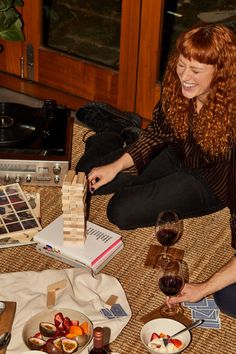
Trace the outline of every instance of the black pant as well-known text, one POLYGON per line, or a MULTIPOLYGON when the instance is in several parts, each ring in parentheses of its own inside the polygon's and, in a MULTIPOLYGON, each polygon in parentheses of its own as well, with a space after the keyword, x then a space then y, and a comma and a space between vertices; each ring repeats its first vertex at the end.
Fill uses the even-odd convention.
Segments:
MULTIPOLYGON (((140 175, 133 175, 127 172, 121 172, 114 180, 98 189, 95 194, 104 194, 115 193, 111 198, 108 205, 107 212, 108 219, 115 224, 121 229, 134 229, 140 227, 154 226, 159 211, 170 209, 176 211, 181 218, 197 217, 217 211, 225 207, 214 195, 204 179, 197 171, 190 170, 182 167, 181 162, 174 154, 169 146, 157 156, 153 158, 140 175)), ((116 147, 114 151, 111 151, 111 142, 107 134, 105 140, 102 135, 94 138, 94 142, 90 140, 90 147, 78 163, 77 170, 82 171, 89 172, 92 166, 104 165, 116 159, 123 154, 124 150, 122 148, 118 149, 113 135, 112 141, 116 147), (100 150, 101 143, 103 147, 102 156, 95 152, 100 150), (104 154, 106 143, 109 148, 109 154, 104 154)))
POLYGON ((235 303, 236 295, 236 283, 230 285, 215 293, 214 297, 217 304, 221 311, 230 316, 236 318, 236 307, 235 303))

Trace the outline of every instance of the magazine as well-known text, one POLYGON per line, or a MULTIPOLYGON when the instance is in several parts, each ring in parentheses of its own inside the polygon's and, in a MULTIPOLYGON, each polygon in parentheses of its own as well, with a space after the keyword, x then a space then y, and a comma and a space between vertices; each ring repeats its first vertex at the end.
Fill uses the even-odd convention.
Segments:
POLYGON ((4 185, 0 186, 0 248, 25 245, 35 243, 33 236, 42 228, 36 215, 34 209, 39 213, 40 207, 39 203, 40 199, 39 193, 29 194, 27 196, 18 183, 14 184, 4 185), (31 199, 31 206, 29 200, 29 199, 31 199))

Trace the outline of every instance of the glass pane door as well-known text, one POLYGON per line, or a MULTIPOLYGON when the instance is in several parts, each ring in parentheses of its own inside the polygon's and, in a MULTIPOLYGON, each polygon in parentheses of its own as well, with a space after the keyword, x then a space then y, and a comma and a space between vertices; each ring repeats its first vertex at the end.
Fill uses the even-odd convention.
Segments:
POLYGON ((100 1, 94 0, 43 0, 43 45, 52 49, 58 50, 64 53, 83 59, 107 66, 115 69, 119 69, 120 41, 121 15, 121 0, 104 0, 100 1))
POLYGON ((163 74, 169 53, 175 44, 177 38, 181 32, 201 22, 206 23, 221 23, 231 28, 236 32, 236 1, 234 0, 183 0, 165 0, 162 43, 160 69, 157 80, 158 78, 160 80, 163 74))

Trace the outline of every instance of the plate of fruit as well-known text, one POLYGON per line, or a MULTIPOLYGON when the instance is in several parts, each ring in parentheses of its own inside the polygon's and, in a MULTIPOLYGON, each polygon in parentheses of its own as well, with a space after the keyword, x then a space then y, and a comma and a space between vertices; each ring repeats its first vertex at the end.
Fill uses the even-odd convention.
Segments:
POLYGON ((25 343, 30 350, 36 350, 51 354, 64 354, 79 353, 87 347, 91 341, 93 336, 93 327, 92 323, 87 316, 80 312, 69 309, 55 309, 51 310, 46 310, 39 313, 34 316, 29 320, 28 320, 23 329, 23 338, 25 343))

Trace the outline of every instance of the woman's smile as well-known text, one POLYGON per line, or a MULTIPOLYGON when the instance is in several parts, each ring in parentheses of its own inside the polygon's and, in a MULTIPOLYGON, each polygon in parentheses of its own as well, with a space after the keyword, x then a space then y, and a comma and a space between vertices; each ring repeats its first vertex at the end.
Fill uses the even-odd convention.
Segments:
POLYGON ((183 96, 189 99, 196 97, 200 102, 204 102, 207 98, 215 70, 215 65, 204 64, 192 59, 190 60, 186 59, 183 55, 180 55, 179 58, 176 71, 181 83, 182 91, 183 96))

